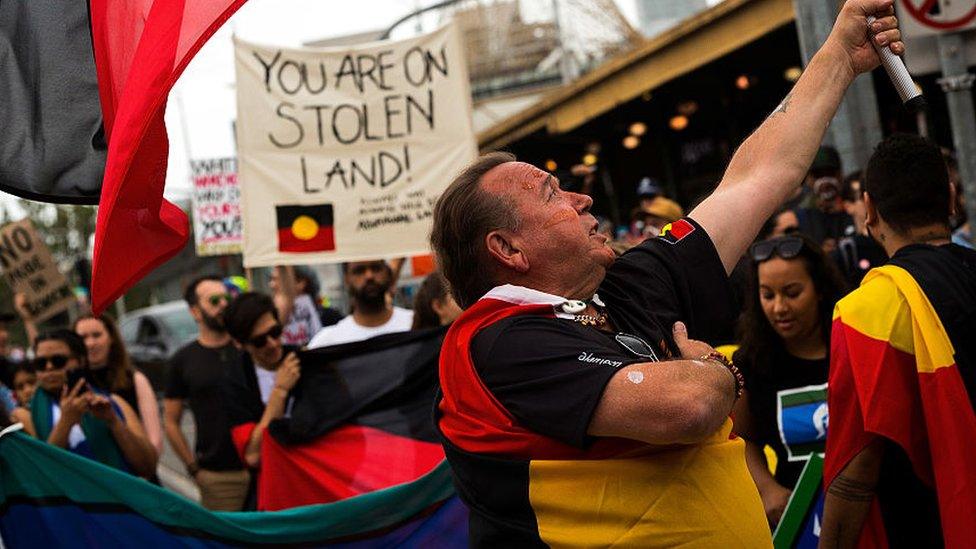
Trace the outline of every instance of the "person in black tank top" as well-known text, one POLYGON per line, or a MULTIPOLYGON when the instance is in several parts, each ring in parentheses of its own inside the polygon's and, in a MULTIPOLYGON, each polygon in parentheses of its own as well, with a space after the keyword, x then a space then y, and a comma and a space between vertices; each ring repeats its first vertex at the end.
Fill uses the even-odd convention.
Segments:
POLYGON ((124 399, 138 415, 147 436, 159 455, 162 450, 162 430, 156 393, 147 377, 133 367, 116 324, 111 317, 104 314, 98 316, 90 315, 83 316, 76 320, 72 330, 84 340, 87 350, 93 384, 102 390, 113 393, 124 399))

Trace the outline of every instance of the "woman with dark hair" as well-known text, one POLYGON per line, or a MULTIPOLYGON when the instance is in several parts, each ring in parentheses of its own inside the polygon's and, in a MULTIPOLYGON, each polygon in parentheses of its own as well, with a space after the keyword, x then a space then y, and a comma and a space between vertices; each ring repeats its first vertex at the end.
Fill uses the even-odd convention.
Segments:
POLYGON ((111 317, 104 315, 86 315, 79 318, 74 322, 73 331, 83 339, 86 347, 92 385, 104 391, 116 394, 121 397, 135 410, 141 421, 146 435, 159 454, 162 450, 162 430, 159 412, 159 406, 155 391, 147 377, 142 373, 134 369, 116 324, 111 317))
POLYGON ((26 432, 40 439, 109 466, 128 471, 143 477, 154 475, 158 455, 146 437, 136 413, 121 397, 101 390, 88 384, 87 350, 82 339, 70 330, 60 329, 38 335, 35 341, 33 366, 37 373, 38 385, 31 400, 30 409, 18 408, 12 414, 14 420, 23 423, 26 432))
POLYGON ((416 330, 446 325, 451 323, 463 312, 450 294, 446 282, 438 270, 430 274, 421 285, 414 299, 414 315, 411 329, 416 330))
POLYGON ((747 464, 759 491, 770 524, 777 524, 807 458, 814 451, 822 452, 826 436, 826 385, 829 367, 829 335, 834 304, 846 293, 845 282, 819 246, 805 236, 795 234, 758 242, 750 248, 749 290, 739 328, 741 346, 733 357, 746 379, 746 391, 734 409, 735 432, 745 440, 747 464), (768 444, 777 456, 775 476, 770 473, 764 450, 768 444))

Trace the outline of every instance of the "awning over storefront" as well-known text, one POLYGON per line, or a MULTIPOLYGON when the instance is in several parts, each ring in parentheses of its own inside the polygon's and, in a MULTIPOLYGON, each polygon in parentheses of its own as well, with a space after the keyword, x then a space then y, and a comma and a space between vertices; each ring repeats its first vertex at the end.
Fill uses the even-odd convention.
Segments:
POLYGON ((565 133, 618 106, 742 47, 794 20, 792 0, 726 0, 721 3, 687 20, 670 30, 607 63, 568 86, 552 91, 530 108, 502 121, 479 134, 479 146, 483 151, 496 150, 543 128, 551 134, 565 133))

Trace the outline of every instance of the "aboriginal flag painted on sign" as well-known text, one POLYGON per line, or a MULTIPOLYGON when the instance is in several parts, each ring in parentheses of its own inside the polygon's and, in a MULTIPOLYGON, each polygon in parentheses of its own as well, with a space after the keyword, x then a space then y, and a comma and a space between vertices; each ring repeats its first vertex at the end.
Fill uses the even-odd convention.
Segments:
POLYGON ((276 206, 276 212, 278 240, 278 250, 284 252, 308 253, 335 250, 333 204, 318 204, 316 205, 288 205, 276 206))

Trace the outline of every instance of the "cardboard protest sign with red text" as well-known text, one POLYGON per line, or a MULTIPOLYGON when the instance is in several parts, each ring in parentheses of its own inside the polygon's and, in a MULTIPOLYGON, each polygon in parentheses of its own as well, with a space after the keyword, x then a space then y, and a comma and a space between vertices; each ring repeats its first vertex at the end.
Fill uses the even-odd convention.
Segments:
POLYGON ((192 205, 196 252, 197 256, 224 255, 241 253, 243 239, 240 206, 240 194, 237 178, 236 161, 233 157, 191 161, 193 188, 192 205))

